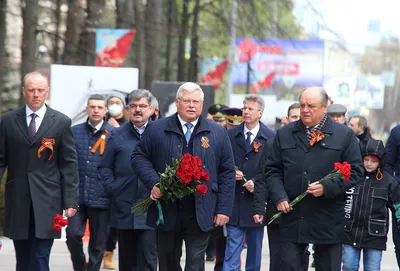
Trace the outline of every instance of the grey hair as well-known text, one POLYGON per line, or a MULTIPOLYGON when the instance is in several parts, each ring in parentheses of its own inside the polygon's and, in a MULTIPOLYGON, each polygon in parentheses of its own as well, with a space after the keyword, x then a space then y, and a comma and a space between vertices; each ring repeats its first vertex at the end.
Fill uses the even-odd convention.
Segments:
POLYGON ((151 106, 156 109, 159 108, 159 104, 157 99, 153 94, 151 102, 151 106))
POLYGON ((139 100, 139 99, 146 98, 149 104, 151 105, 152 103, 153 96, 150 91, 149 91, 145 89, 136 89, 131 92, 128 97, 128 102, 139 100))
POLYGON ((199 91, 201 96, 201 99, 204 100, 204 93, 200 86, 198 84, 191 82, 187 82, 183 84, 178 88, 176 95, 176 98, 178 98, 182 96, 183 91, 192 92, 199 91))
POLYGON ((329 101, 329 97, 326 91, 323 87, 311 87, 303 90, 299 96, 299 101, 300 101, 302 96, 305 91, 311 89, 318 90, 321 96, 321 104, 323 105, 327 105, 328 101, 329 101))
POLYGON ((93 100, 104 101, 104 102, 106 106, 106 98, 102 95, 98 94, 94 94, 92 95, 88 98, 87 104, 88 103, 89 103, 90 100, 93 100))
POLYGON ((48 77, 44 74, 38 71, 36 71, 28 73, 24 76, 23 80, 24 86, 26 86, 26 82, 30 77, 35 76, 40 76, 44 78, 47 82, 48 86, 49 85, 49 81, 48 77))
POLYGON ((260 95, 254 94, 249 94, 245 96, 243 103, 244 105, 248 102, 253 102, 258 103, 258 108, 259 110, 264 111, 265 105, 265 103, 263 99, 260 95))

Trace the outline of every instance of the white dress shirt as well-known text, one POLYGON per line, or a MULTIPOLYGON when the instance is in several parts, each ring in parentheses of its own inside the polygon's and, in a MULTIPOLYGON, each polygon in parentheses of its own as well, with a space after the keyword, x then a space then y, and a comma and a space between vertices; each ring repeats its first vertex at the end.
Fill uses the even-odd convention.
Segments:
POLYGON ((101 128, 104 122, 104 120, 100 120, 102 121, 97 125, 94 127, 93 126, 90 122, 89 120, 88 123, 91 127, 95 129, 95 130, 94 134, 98 132, 101 128))
POLYGON ((44 104, 42 107, 35 112, 32 110, 27 106, 26 107, 26 116, 27 126, 28 128, 32 118, 30 115, 33 113, 34 113, 38 116, 35 118, 36 128, 36 132, 38 131, 40 126, 42 122, 47 109, 46 105, 44 104))
POLYGON ((252 144, 253 141, 258 133, 260 128, 260 124, 258 123, 256 127, 251 130, 249 130, 246 126, 245 124, 244 126, 244 130, 245 140, 247 140, 247 132, 251 132, 250 143, 252 144))
MULTIPOLYGON (((188 123, 182 119, 179 115, 178 113, 178 118, 181 124, 182 128, 184 134, 186 134, 187 130, 187 128, 185 124, 188 123)), ((194 128, 197 124, 198 120, 197 118, 196 120, 191 122, 192 123, 191 132, 192 134, 194 129, 194 128)))
POLYGON ((148 122, 147 122, 141 127, 140 128, 134 125, 134 127, 138 132, 141 136, 142 134, 145 130, 147 126, 148 122))

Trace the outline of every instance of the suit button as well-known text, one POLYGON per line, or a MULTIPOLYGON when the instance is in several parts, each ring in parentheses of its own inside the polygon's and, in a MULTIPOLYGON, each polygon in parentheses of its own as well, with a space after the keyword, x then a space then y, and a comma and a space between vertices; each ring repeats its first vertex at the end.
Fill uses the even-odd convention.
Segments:
POLYGON ((366 176, 366 179, 369 179, 369 176, 366 176))
POLYGON ((89 146, 89 149, 91 149, 91 146, 89 146))
POLYGON ((321 143, 322 147, 323 146, 327 145, 325 143, 321 143))
POLYGON ((245 160, 249 160, 248 157, 245 157, 245 160))
POLYGON ((89 161, 86 162, 89 163, 89 161))
POLYGON ((244 192, 241 192, 242 195, 244 195, 244 192))

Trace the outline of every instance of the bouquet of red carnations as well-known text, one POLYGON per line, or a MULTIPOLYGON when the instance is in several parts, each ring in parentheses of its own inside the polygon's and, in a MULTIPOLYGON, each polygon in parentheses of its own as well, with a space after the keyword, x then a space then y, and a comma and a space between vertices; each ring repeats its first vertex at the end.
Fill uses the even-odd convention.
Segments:
POLYGON ((57 232, 61 232, 62 228, 68 225, 68 219, 62 215, 60 214, 56 214, 54 218, 53 217, 53 222, 52 226, 55 231, 57 232))
MULTIPOLYGON (((160 179, 157 185, 160 189, 161 195, 162 195, 160 199, 155 201, 159 211, 159 217, 158 224, 163 224, 163 218, 161 206, 159 200, 169 201, 170 200, 174 202, 177 200, 189 195, 197 193, 204 196, 207 192, 207 187, 203 182, 209 182, 209 175, 203 168, 202 162, 200 158, 187 153, 179 158, 173 158, 171 166, 167 166, 164 172, 160 174, 160 179)), ((136 204, 132 207, 132 213, 138 213, 140 216, 146 213, 149 207, 154 201, 150 198, 147 199, 136 204)))
MULTIPOLYGON (((349 181, 351 173, 351 165, 346 162, 341 163, 338 162, 334 163, 334 168, 331 173, 330 173, 317 182, 321 184, 327 180, 333 179, 336 178, 340 178, 344 180, 345 182, 349 181)), ((289 203, 289 206, 292 207, 298 203, 305 197, 309 194, 306 192, 304 192, 289 203)), ((272 216, 268 224, 269 225, 275 220, 284 214, 281 211, 272 216)))

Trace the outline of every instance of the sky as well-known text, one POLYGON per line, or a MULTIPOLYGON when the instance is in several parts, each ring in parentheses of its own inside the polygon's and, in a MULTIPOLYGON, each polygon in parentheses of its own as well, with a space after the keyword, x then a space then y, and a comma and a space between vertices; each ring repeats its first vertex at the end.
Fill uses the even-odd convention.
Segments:
POLYGON ((332 30, 337 33, 337 36, 325 30, 320 27, 319 36, 321 39, 334 40, 338 39, 338 35, 342 41, 343 40, 347 48, 354 53, 361 53, 364 47, 373 45, 379 42, 380 39, 385 36, 395 36, 400 37, 400 0, 294 0, 295 4, 294 13, 298 23, 303 26, 307 33, 318 33, 318 24, 325 25, 332 30), (372 33, 368 32, 368 24, 369 20, 376 20, 380 21, 380 33, 372 33))

